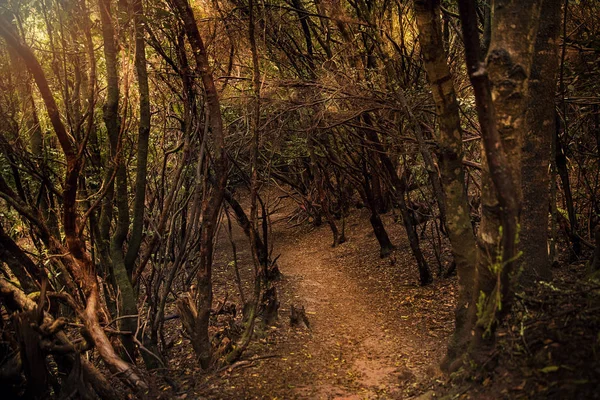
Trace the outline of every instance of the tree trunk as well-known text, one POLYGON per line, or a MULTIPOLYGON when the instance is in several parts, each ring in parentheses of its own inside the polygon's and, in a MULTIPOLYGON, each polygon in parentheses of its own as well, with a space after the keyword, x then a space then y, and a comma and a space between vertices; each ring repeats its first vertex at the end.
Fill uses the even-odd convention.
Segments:
POLYGON ((555 158, 556 168, 561 180, 564 198, 569 220, 568 234, 572 247, 571 259, 578 257, 581 253, 581 242, 578 235, 578 224, 571 187, 566 155, 564 147, 562 144, 559 132, 560 130, 557 122, 555 133, 556 137, 555 139, 556 151, 555 158))
POLYGON ((415 2, 416 20, 419 30, 419 40, 425 68, 435 104, 439 122, 438 144, 441 176, 447 215, 448 233, 459 278, 459 295, 455 314, 456 320, 456 329, 448 348, 448 354, 443 364, 446 369, 465 350, 469 336, 468 310, 469 306, 473 307, 475 296, 474 290, 476 258, 476 240, 470 218, 468 198, 465 186, 464 172, 462 164, 463 158, 462 135, 458 104, 452 78, 446 61, 447 57, 444 47, 440 17, 440 0, 420 0, 415 2))
POLYGON ((594 231, 595 245, 595 247, 591 264, 591 269, 594 273, 595 272, 600 270, 600 225, 597 225, 594 231))
POLYGON ((549 203, 549 167, 551 155, 552 136, 555 131, 555 108, 548 105, 554 104, 558 66, 558 48, 557 43, 560 24, 561 0, 553 0, 544 2, 544 15, 541 19, 536 41, 530 79, 528 83, 529 97, 528 111, 526 117, 527 137, 523 147, 522 173, 523 207, 521 216, 520 247, 523 253, 520 262, 523 269, 522 282, 526 284, 538 279, 547 280, 551 278, 550 264, 548 254, 548 208, 543 206, 549 203))
MULTIPOLYGON (((416 230, 416 224, 412 215, 409 211, 405 197, 407 192, 406 185, 398 175, 394 167, 392 162, 380 141, 377 133, 371 130, 366 130, 367 137, 373 146, 386 173, 391 181, 394 197, 398 203, 402 217, 402 221, 408 238, 413 255, 416 261, 420 277, 420 284, 424 286, 432 282, 432 277, 427 263, 420 249, 418 236, 416 230)), ((383 257, 385 247, 381 247, 383 257)), ((387 255, 391 250, 389 248, 387 255)))
MULTIPOLYGON (((111 0, 101 0, 99 5, 102 23, 102 29, 107 76, 107 96, 103 111, 103 117, 109 140, 111 157, 107 163, 115 163, 116 172, 115 199, 117 207, 117 221, 113 236, 110 240, 110 257, 112 265, 113 278, 121 295, 118 305, 121 318, 118 325, 121 330, 130 333, 122 335, 121 339, 128 358, 135 362, 136 347, 132 335, 136 332, 138 324, 136 297, 128 275, 124 261, 123 246, 126 239, 129 227, 129 212, 127 178, 127 173, 122 152, 122 142, 119 115, 119 90, 116 37, 111 12, 111 0)), ((112 198, 107 199, 105 211, 112 208, 112 198)), ((107 173, 111 173, 113 168, 107 167, 107 173)), ((107 175, 106 179, 110 179, 107 175)))
POLYGON ((380 217, 375 208, 374 205, 371 211, 370 221, 375 235, 377 239, 380 246, 380 257, 383 258, 387 257, 395 248, 391 242, 380 217))
POLYGON ((140 110, 140 117, 138 131, 137 157, 136 172, 135 195, 133 210, 133 224, 128 248, 125 259, 125 263, 128 274, 131 278, 141 244, 143 235, 143 228, 144 218, 147 167, 151 117, 150 110, 150 97, 148 80, 147 65, 145 53, 144 24, 144 12, 141 0, 134 0, 133 4, 135 35, 135 64, 138 83, 140 110))
MULTIPOLYGON (((528 104, 528 84, 541 10, 541 0, 516 3, 506 0, 497 0, 493 5, 492 34, 490 48, 485 63, 481 61, 475 4, 468 0, 460 0, 459 6, 465 43, 465 51, 469 76, 474 88, 477 110, 481 129, 485 160, 482 179, 482 204, 483 210, 478 241, 477 288, 478 292, 476 322, 470 346, 470 356, 479 363, 487 356, 493 341, 496 326, 509 309, 511 303, 513 270, 518 256, 517 247, 521 193, 521 149, 527 128, 525 114, 528 104)), ((475 314, 470 322, 474 324, 475 314)))
POLYGON ((261 265, 268 262, 268 255, 265 246, 258 233, 252 234, 251 231, 256 228, 252 226, 241 204, 237 201, 229 190, 225 190, 224 197, 225 201, 229 204, 234 212, 239 225, 242 229, 247 237, 250 238, 254 235, 254 247, 256 248, 261 265))
POLYGON ((198 282, 197 316, 195 320, 192 344, 199 359, 201 367, 205 369, 210 366, 211 358, 211 345, 208 330, 210 313, 212 302, 212 275, 213 241, 217 226, 218 218, 224 195, 227 178, 227 159, 224 147, 224 131, 218 95, 203 40, 200 35, 192 9, 186 0, 171 0, 183 23, 185 31, 196 61, 196 72, 201 77, 205 92, 209 118, 214 144, 214 153, 212 158, 215 172, 215 182, 210 199, 204 199, 202 207, 203 225, 201 234, 200 249, 200 263, 197 276, 198 282))
POLYGON ((258 192, 259 188, 258 163, 260 135, 259 129, 260 123, 260 74, 258 54, 256 42, 255 31, 254 0, 249 0, 249 5, 248 9, 249 19, 248 33, 252 57, 253 85, 253 105, 251 113, 251 124, 250 129, 252 133, 251 160, 251 173, 250 196, 251 205, 250 210, 250 224, 252 228, 250 231, 250 240, 252 259, 254 267, 254 282, 253 299, 251 300, 249 313, 245 317, 245 329, 233 350, 226 356, 226 362, 229 363, 238 359, 246 349, 253 335, 258 305, 260 300, 261 282, 266 289, 269 285, 268 278, 268 266, 266 263, 262 265, 262 273, 258 250, 254 245, 256 241, 258 217, 258 192))

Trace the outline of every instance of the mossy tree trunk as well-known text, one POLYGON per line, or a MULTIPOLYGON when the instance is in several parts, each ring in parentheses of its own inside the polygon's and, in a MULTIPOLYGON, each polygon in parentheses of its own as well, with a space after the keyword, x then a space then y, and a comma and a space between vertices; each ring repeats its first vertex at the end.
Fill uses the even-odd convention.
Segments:
MULTIPOLYGON (((536 42, 541 14, 545 15, 549 3, 541 1, 519 2, 504 0, 498 0, 492 3, 491 40, 487 56, 484 61, 481 54, 475 6, 473 2, 466 0, 459 2, 468 71, 474 90, 477 109, 482 134, 483 154, 485 160, 482 179, 482 220, 479 231, 476 288, 477 312, 468 323, 474 324, 469 345, 469 354, 476 361, 483 361, 487 356, 494 339, 495 327, 510 308, 518 256, 518 239, 522 198, 521 181, 522 151, 523 143, 528 140, 527 110, 531 93, 529 87, 536 42)), ((553 104, 544 106, 553 108, 553 104)))
POLYGON ((136 172, 135 195, 133 210, 133 221, 131 235, 125 259, 128 274, 131 278, 143 237, 143 228, 146 193, 148 152, 151 120, 150 105, 150 96, 145 48, 144 27, 145 23, 143 6, 141 0, 133 0, 133 16, 135 35, 135 65, 138 84, 139 98, 139 117, 136 172))
POLYGON ((440 4, 439 0, 417 0, 415 4, 416 20, 419 31, 419 39, 424 66, 431 89, 439 121, 439 128, 437 136, 440 170, 446 210, 448 233, 459 278, 459 295, 456 311, 456 330, 449 345, 448 353, 443 366, 448 368, 450 363, 465 350, 469 336, 469 306, 473 307, 476 258, 476 240, 470 218, 469 205, 465 185, 464 171, 462 166, 463 156, 462 133, 457 99, 452 76, 448 67, 442 30, 440 4))
POLYGON ((104 226, 103 231, 104 237, 100 239, 106 244, 109 233, 110 220, 108 216, 112 215, 113 197, 117 207, 116 226, 110 241, 108 250, 112 266, 112 272, 114 281, 120 294, 118 303, 120 316, 119 329, 129 333, 122 336, 122 342, 128 357, 135 361, 136 347, 133 338, 138 326, 137 303, 135 294, 126 270, 123 248, 129 230, 129 215, 127 175, 123 154, 121 125, 119 119, 119 82, 117 62, 118 52, 110 0, 100 0, 99 4, 102 24, 102 31, 106 64, 107 88, 106 101, 103 108, 103 117, 106 128, 110 146, 110 158, 106 163, 111 166, 106 168, 107 174, 105 178, 107 182, 111 181, 113 171, 116 171, 114 189, 104 205, 102 218, 104 226))

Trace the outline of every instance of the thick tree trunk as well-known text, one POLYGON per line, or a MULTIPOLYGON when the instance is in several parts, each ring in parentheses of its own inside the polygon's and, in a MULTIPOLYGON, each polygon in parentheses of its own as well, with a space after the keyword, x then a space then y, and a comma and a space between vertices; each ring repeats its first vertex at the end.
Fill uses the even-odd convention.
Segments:
POLYGON ((517 2, 499 0, 493 3, 492 35, 489 52, 485 63, 481 61, 475 4, 468 0, 460 0, 459 6, 462 23, 468 72, 474 89, 477 110, 481 128, 485 159, 483 174, 482 204, 483 212, 478 241, 477 288, 478 293, 476 322, 470 348, 470 354, 477 362, 486 357, 494 338, 495 327, 511 307, 513 270, 518 256, 517 248, 521 193, 521 150, 527 128, 525 116, 528 103, 528 83, 543 1, 517 2))

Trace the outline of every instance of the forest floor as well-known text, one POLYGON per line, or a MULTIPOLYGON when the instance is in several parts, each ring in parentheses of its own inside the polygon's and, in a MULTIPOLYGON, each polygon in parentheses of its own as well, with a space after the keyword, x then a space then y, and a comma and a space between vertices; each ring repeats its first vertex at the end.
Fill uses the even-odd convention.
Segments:
MULTIPOLYGON (((273 255, 283 276, 275 285, 280 303, 278 320, 268 326, 258 323, 254 338, 240 361, 232 365, 203 372, 198 367, 189 340, 182 337, 180 322, 171 318, 165 326, 170 377, 176 385, 175 390, 160 379, 155 380, 159 398, 192 399, 405 399, 430 400, 436 398, 469 399, 577 399, 600 398, 600 313, 600 279, 589 280, 583 262, 571 264, 565 260, 555 271, 552 284, 537 283, 518 293, 513 310, 499 329, 496 348, 489 362, 481 368, 463 370, 449 378, 438 370, 454 325, 454 310, 457 286, 456 277, 435 279, 434 283, 425 287, 418 286, 418 275, 402 225, 395 222, 393 213, 382 216, 390 237, 397 248, 389 258, 379 259, 379 247, 370 227, 367 209, 354 210, 347 221, 347 242, 332 249, 332 236, 327 224, 319 227, 289 222, 295 205, 288 203, 272 214, 273 255), (310 328, 292 327, 289 318, 292 305, 305 308, 310 328)), ((241 303, 235 277, 231 244, 223 226, 215 255, 214 274, 214 309, 224 304, 241 303)), ((246 298, 250 297, 253 273, 248 240, 233 220, 232 237, 237 249, 237 259, 246 298)), ((211 329, 215 338, 227 330, 227 316, 217 316, 211 329)), ((422 246, 433 270, 437 270, 435 258, 428 242, 423 241, 422 246)), ((239 324, 241 317, 239 310, 234 320, 239 324)), ((174 313, 174 298, 168 313, 174 313)))
MULTIPOLYGON (((347 242, 333 248, 331 232, 326 224, 316 228, 304 224, 293 227, 288 220, 290 207, 284 207, 272 216, 273 223, 274 257, 280 255, 277 262, 283 277, 276 284, 280 304, 278 321, 269 326, 259 327, 253 340, 240 363, 216 373, 203 374, 198 371, 188 339, 175 343, 170 355, 171 365, 171 376, 181 376, 175 393, 165 387, 165 395, 171 398, 249 399, 346 399, 409 398, 428 390, 441 375, 437 367, 445 353, 447 340, 452 331, 456 278, 440 279, 425 288, 418 286, 418 273, 414 265, 407 240, 398 223, 392 223, 393 215, 383 216, 390 236, 397 249, 390 258, 379 259, 379 247, 370 227, 367 210, 356 210, 347 220, 347 242), (289 317, 292 305, 305 308, 310 328, 291 327, 289 317)), ((231 247, 223 228, 215 261, 215 302, 238 297, 234 281, 231 247)), ((246 296, 250 297, 251 267, 247 239, 239 228, 234 225, 233 238, 237 246, 239 265, 246 288, 246 296)))

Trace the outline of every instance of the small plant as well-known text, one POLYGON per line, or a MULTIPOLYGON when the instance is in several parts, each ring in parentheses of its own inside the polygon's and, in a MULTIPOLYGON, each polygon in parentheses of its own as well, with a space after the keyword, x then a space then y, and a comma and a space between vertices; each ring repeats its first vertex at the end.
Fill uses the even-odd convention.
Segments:
MULTIPOLYGON (((496 253, 495 260, 488 263, 488 268, 495 277, 495 283, 494 288, 488 296, 484 291, 480 291, 479 297, 477 303, 477 309, 478 325, 484 327, 484 337, 489 337, 492 333, 494 325, 497 320, 497 312, 502 311, 502 282, 501 278, 504 270, 507 265, 516 261, 523 254, 519 251, 515 256, 507 260, 503 260, 503 249, 501 244, 503 233, 502 225, 499 228, 498 242, 496 246, 496 253)), ((518 243, 518 229, 514 240, 518 243)), ((518 276, 520 272, 515 275, 518 276)))

